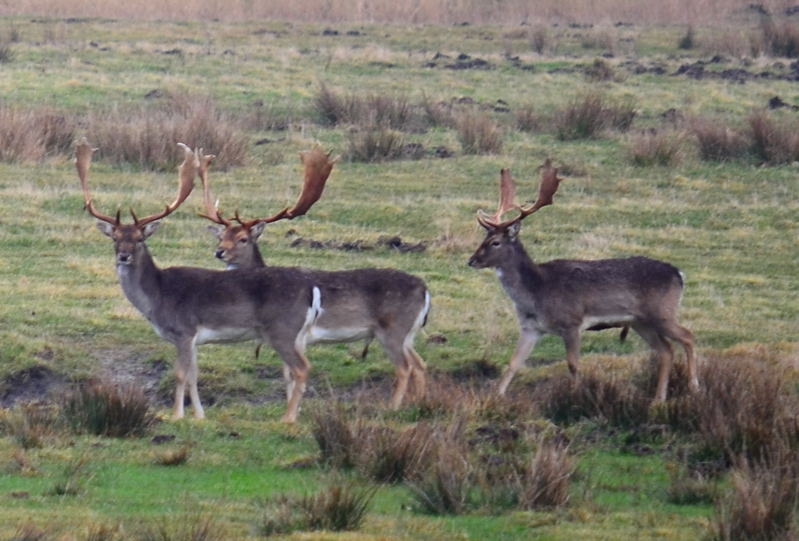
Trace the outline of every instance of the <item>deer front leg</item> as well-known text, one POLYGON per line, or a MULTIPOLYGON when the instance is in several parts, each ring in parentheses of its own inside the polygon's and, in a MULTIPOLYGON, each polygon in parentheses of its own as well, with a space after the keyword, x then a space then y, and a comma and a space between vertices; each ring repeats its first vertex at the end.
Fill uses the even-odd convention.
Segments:
POLYGON ((184 403, 186 386, 188 382, 190 396, 195 419, 204 419, 204 410, 201 403, 198 391, 198 371, 196 346, 192 338, 191 340, 184 340, 177 344, 177 356, 175 368, 176 385, 174 406, 173 411, 173 419, 182 419, 184 416, 184 403))
POLYGON ((514 375, 523 367, 525 362, 534 348, 541 334, 534 329, 521 327, 519 339, 514 353, 506 370, 498 388, 498 394, 504 395, 514 375))

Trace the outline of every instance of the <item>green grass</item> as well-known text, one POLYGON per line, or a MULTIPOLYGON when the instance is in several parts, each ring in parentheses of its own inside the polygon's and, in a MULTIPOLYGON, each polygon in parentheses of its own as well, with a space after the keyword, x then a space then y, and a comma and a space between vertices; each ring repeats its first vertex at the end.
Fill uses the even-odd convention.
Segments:
MULTIPOLYGON (((676 167, 636 167, 626 159, 621 137, 612 133, 590 140, 560 142, 550 133, 520 133, 507 129, 502 155, 463 155, 452 130, 440 128, 408 136, 428 148, 444 144, 456 157, 370 164, 338 162, 322 200, 302 219, 269 225, 260 246, 270 264, 335 269, 375 266, 399 268, 425 278, 433 295, 433 313, 417 347, 432 372, 449 372, 485 361, 504 367, 518 333, 512 308, 492 272, 471 270, 465 263, 482 238, 474 211, 494 208, 500 167, 513 169, 521 200, 534 197, 538 165, 548 156, 570 170, 553 205, 527 220, 521 234, 530 254, 539 261, 563 257, 599 258, 641 254, 672 261, 687 274, 682 320, 696 335, 700 358, 742 350, 773 364, 795 362, 799 345, 796 339, 799 187, 796 165, 759 167, 742 160, 721 164, 701 162, 691 153, 676 167), (429 246, 423 254, 402 254, 381 248, 359 253, 290 247, 297 236, 320 241, 376 241, 386 234, 429 246)), ((543 113, 565 105, 588 89, 582 70, 600 53, 581 45, 579 33, 562 32, 556 54, 534 55, 526 38, 496 27, 441 28, 357 25, 360 36, 322 36, 323 26, 266 22, 148 23, 96 20, 38 23, 22 17, 13 21, 20 34, 13 60, 0 70, 2 105, 25 108, 43 105, 88 117, 95 111, 148 103, 144 96, 153 89, 213 97, 219 109, 246 117, 260 99, 290 116, 288 130, 251 134, 274 142, 252 147, 246 167, 210 174, 223 209, 239 209, 244 217, 271 214, 293 200, 302 177, 296 153, 318 142, 337 153, 345 151, 348 128, 316 125, 311 104, 321 82, 343 93, 397 93, 443 101, 466 97, 488 106, 502 99, 515 109, 529 104, 543 113), (495 69, 458 71, 424 66, 439 51, 453 57, 462 52, 491 61, 495 69), (502 56, 508 49, 536 67, 531 72, 511 66, 502 56), (40 39, 46 23, 54 40, 40 39)), ((200 393, 213 402, 206 422, 165 422, 153 429, 192 446, 188 464, 171 468, 153 464, 150 439, 110 440, 73 436, 25 453, 34 470, 26 474, 14 468, 17 447, 9 435, 0 438, 0 537, 9 537, 25 520, 63 534, 78 532, 89 523, 146 523, 174 514, 189 516, 198 509, 214 517, 229 539, 249 539, 259 497, 317 490, 329 476, 318 467, 292 468, 315 453, 307 410, 374 378, 387 394, 393 368, 375 343, 366 361, 355 360, 360 345, 311 347, 311 389, 297 428, 278 424, 284 405, 279 359, 266 346, 255 361, 253 344, 200 348, 200 393), (83 491, 75 496, 53 496, 50 491, 68 464, 85 456, 83 491)), ((175 349, 160 340, 122 294, 115 278, 111 245, 86 213, 70 155, 55 155, 38 163, 0 164, 0 379, 42 365, 69 380, 109 372, 142 375, 162 361, 171 367, 175 349)), ((628 455, 607 443, 579 453, 579 477, 568 509, 550 512, 514 512, 499 516, 430 517, 414 511, 405 487, 381 487, 367 519, 363 539, 621 539, 701 538, 713 511, 710 505, 678 506, 667 503, 666 450, 647 456, 628 455)), ((637 28, 635 51, 617 55, 666 65, 666 75, 627 75, 619 82, 603 83, 609 96, 634 98, 643 126, 658 124, 658 115, 673 106, 687 114, 707 113, 740 119, 777 93, 789 102, 793 88, 786 81, 752 80, 743 85, 670 76, 680 64, 696 60, 673 56, 682 28, 637 28)), ((173 197, 175 175, 113 168, 98 158, 90 176, 97 205, 105 212, 133 207, 141 214, 154 213, 173 197)), ((158 264, 222 268, 213 258, 214 240, 198 216, 202 200, 196 192, 148 243, 158 264)), ((622 345, 611 331, 585 336, 582 363, 613 368, 643 359, 647 348, 634 336, 622 345)), ((541 342, 520 382, 566 371, 562 342, 550 337, 541 342)), ((165 415, 173 389, 170 369, 156 383, 156 405, 165 415)))

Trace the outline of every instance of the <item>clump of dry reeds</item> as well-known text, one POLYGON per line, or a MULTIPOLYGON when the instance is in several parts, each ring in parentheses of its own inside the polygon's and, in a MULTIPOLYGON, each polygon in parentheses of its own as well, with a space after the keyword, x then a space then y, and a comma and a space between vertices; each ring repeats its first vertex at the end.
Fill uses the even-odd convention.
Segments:
POLYGON ((133 383, 116 383, 106 379, 100 379, 86 382, 65 393, 61 401, 61 411, 66 424, 79 433, 86 433, 110 437, 121 437, 140 436, 146 433, 155 419, 150 407, 150 403, 140 386, 133 383))
POLYGON ((636 115, 635 105, 627 100, 613 100, 598 92, 592 91, 574 99, 566 106, 554 114, 552 122, 556 135, 560 140, 568 140, 589 139, 597 136, 607 129, 611 129, 623 132, 629 129, 636 115))
POLYGON ((256 525, 259 534, 265 536, 282 535, 297 531, 353 531, 359 529, 365 518, 377 489, 376 487, 359 487, 353 484, 334 483, 316 493, 303 496, 293 496, 281 495, 261 502, 261 515, 256 525))
POLYGON ((635 165, 640 167, 653 166, 670 166, 679 163, 681 157, 683 140, 682 134, 674 131, 648 130, 630 136, 627 140, 627 153, 631 162, 635 165))

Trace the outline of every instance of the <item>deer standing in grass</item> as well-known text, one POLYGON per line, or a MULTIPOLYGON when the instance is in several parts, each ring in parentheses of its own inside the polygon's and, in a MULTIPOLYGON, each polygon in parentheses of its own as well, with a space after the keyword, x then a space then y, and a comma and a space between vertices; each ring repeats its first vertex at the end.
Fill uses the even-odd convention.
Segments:
MULTIPOLYGON (((430 295, 424 282, 419 278, 396 270, 368 268, 333 272, 306 269, 307 276, 321 289, 322 306, 321 313, 311 326, 307 339, 308 344, 321 343, 338 343, 367 340, 362 356, 366 355, 369 343, 375 338, 379 341, 395 367, 396 380, 390 406, 396 410, 401 404, 410 382, 417 393, 424 394, 426 365, 414 347, 414 337, 425 323, 430 309, 430 295)), ((223 217, 212 201, 208 179, 207 163, 200 166, 200 176, 203 182, 206 213, 202 215, 218 225, 210 227, 219 240, 215 255, 226 263, 229 269, 250 269, 267 267, 256 243, 266 224, 304 214, 319 198, 335 161, 318 148, 301 154, 305 172, 303 190, 293 209, 286 209, 271 217, 244 221, 236 212, 235 223, 223 217)))
POLYGON ((320 292, 306 273, 294 268, 269 268, 226 272, 190 267, 158 268, 144 243, 156 230, 161 220, 176 210, 191 193, 199 167, 212 159, 179 143, 186 153, 179 170, 179 190, 177 198, 162 212, 139 219, 131 210, 133 224, 121 224, 119 210, 114 218, 100 213, 95 207, 87 179, 94 150, 83 138, 76 147, 76 165, 84 196, 85 208, 97 221, 98 229, 113 240, 118 279, 127 298, 150 323, 160 337, 175 345, 177 352, 175 367, 176 383, 173 416, 177 420, 184 416, 184 399, 187 384, 195 419, 205 417, 198 391, 197 346, 207 343, 237 342, 253 339, 270 344, 282 358, 288 383, 288 406, 283 421, 295 422, 310 366, 304 352, 310 329, 320 310, 320 292))
POLYGON ((671 264, 642 257, 596 260, 558 260, 537 264, 532 261, 519 240, 521 220, 550 204, 561 180, 548 159, 542 167, 542 177, 537 201, 525 208, 515 204, 515 183, 508 169, 501 170, 499 208, 493 216, 478 211, 478 222, 487 232, 486 237, 469 261, 472 268, 494 268, 504 289, 515 305, 520 328, 518 343, 498 388, 499 394, 504 394, 513 377, 522 367, 541 336, 549 334, 560 336, 565 343, 568 367, 572 375, 577 375, 582 331, 631 326, 650 346, 658 365, 658 377, 655 403, 666 400, 668 379, 673 360, 673 352, 670 340, 679 343, 685 350, 690 388, 697 389, 698 383, 693 334, 677 322, 677 314, 684 286, 682 273, 671 264), (503 221, 503 217, 510 211, 519 212, 516 217, 503 221))

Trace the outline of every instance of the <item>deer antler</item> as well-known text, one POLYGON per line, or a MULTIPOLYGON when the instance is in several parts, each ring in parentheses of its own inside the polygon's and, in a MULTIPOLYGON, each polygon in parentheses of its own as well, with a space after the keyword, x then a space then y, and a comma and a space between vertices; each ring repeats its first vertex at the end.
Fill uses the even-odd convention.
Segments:
POLYGON ((77 171, 81 184, 84 196, 84 207, 90 214, 99 220, 106 222, 113 225, 118 225, 120 221, 120 216, 118 211, 115 218, 103 214, 96 210, 88 185, 88 172, 90 168, 93 154, 97 149, 91 147, 85 137, 82 137, 76 146, 75 153, 75 163, 77 171))
MULTIPOLYGON (((295 204, 291 207, 287 207, 271 217, 245 220, 236 212, 233 219, 248 230, 259 223, 273 223, 280 220, 293 218, 304 215, 321 197, 327 180, 335 164, 339 158, 330 159, 330 153, 325 153, 321 148, 317 147, 309 151, 300 152, 300 158, 304 165, 304 180, 302 190, 295 204)), ((205 214, 201 214, 201 216, 223 226, 229 226, 231 221, 223 217, 213 202, 207 178, 207 167, 214 155, 209 155, 204 157, 200 166, 200 176, 203 181, 205 214)))
MULTIPOLYGON (((199 165, 198 151, 192 151, 186 144, 178 143, 185 152, 184 160, 179 169, 179 189, 175 201, 168 205, 163 212, 140 219, 136 217, 135 213, 131 210, 134 221, 138 226, 143 226, 163 218, 175 211, 191 193, 199 165)), ((115 218, 102 214, 96 210, 88 185, 87 177, 91 162, 93 153, 96 149, 90 146, 85 137, 82 137, 76 146, 75 155, 75 161, 76 167, 83 191, 85 208, 91 215, 100 220, 116 226, 120 224, 120 214, 118 210, 115 218)))
POLYGON ((542 207, 553 204, 553 197, 557 190, 562 179, 557 175, 558 169, 552 166, 551 160, 547 158, 541 168, 541 181, 539 187, 538 197, 534 203, 528 207, 523 207, 515 203, 516 193, 515 182, 509 169, 502 169, 500 179, 500 203, 497 211, 494 215, 490 215, 479 209, 477 219, 482 226, 490 228, 504 228, 517 222, 534 213, 542 207), (501 221, 503 214, 515 209, 519 210, 519 216, 503 222, 501 221))
POLYGON ((304 177, 303 188, 297 201, 291 208, 287 207, 271 217, 258 220, 256 222, 272 223, 282 219, 291 219, 306 214, 313 204, 321 197, 327 180, 335 164, 339 158, 330 159, 331 152, 325 153, 321 148, 317 147, 309 151, 300 152, 300 158, 304 165, 304 177))
POLYGON ((184 149, 184 160, 179 167, 179 186, 178 193, 175 200, 170 204, 160 213, 140 219, 131 211, 135 224, 141 227, 153 222, 164 218, 176 210, 192 192, 194 185, 194 181, 200 166, 199 155, 202 149, 196 149, 193 151, 186 145, 179 142, 177 145, 184 149))
POLYGON ((231 222, 223 217, 220 213, 217 205, 213 201, 208 180, 208 169, 215 155, 211 154, 207 155, 203 155, 200 160, 199 173, 203 187, 203 197, 205 209, 205 214, 199 214, 203 217, 225 227, 229 226, 231 222))

